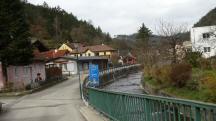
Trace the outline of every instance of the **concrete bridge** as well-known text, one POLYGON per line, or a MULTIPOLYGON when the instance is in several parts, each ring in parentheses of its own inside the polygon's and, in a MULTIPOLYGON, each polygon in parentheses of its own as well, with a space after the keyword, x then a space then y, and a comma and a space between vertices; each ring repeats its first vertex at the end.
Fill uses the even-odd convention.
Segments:
POLYGON ((152 95, 140 94, 133 94, 103 90, 103 86, 107 84, 112 83, 115 79, 120 77, 124 74, 130 73, 137 69, 141 65, 128 65, 130 66, 125 66, 117 68, 114 68, 100 72, 100 83, 101 85, 97 88, 93 88, 88 86, 88 76, 85 80, 83 84, 83 90, 84 100, 86 101, 93 107, 98 111, 102 113, 108 117, 112 120, 117 121, 216 121, 216 105, 214 104, 200 102, 173 98, 157 96, 152 95))

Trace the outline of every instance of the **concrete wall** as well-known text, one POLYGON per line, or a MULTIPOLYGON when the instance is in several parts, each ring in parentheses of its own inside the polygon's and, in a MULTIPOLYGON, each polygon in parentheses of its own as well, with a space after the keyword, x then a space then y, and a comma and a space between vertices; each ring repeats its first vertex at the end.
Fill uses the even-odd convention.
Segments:
POLYGON ((67 69, 69 70, 66 70, 71 72, 71 74, 77 74, 77 69, 78 71, 77 66, 77 62, 75 61, 69 61, 67 64, 67 69))
POLYGON ((198 51, 203 53, 203 57, 208 58, 212 56, 215 56, 216 54, 216 36, 215 38, 212 34, 213 31, 216 35, 216 26, 206 26, 204 27, 196 27, 191 29, 191 34, 192 50, 193 52, 198 51), (209 33, 210 34, 210 38, 203 38, 203 34, 205 33, 209 33), (210 52, 204 52, 204 47, 211 47, 210 52))
POLYGON ((45 66, 45 64, 43 63, 34 63, 26 66, 10 66, 7 68, 8 82, 14 83, 13 84, 14 88, 25 88, 23 87, 31 83, 32 82, 34 82, 36 78, 38 73, 42 74, 40 75, 43 81, 44 80, 46 79, 45 66))

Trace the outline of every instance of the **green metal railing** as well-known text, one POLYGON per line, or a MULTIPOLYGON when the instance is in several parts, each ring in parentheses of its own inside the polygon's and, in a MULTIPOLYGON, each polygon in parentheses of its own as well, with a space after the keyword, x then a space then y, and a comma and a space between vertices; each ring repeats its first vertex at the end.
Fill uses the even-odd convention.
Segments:
POLYGON ((116 92, 108 91, 92 88, 87 88, 88 90, 88 99, 89 103, 99 111, 103 113, 113 120, 116 121, 216 121, 216 105, 214 104, 204 103, 188 100, 186 100, 171 98, 156 96, 146 95, 132 94, 116 92))

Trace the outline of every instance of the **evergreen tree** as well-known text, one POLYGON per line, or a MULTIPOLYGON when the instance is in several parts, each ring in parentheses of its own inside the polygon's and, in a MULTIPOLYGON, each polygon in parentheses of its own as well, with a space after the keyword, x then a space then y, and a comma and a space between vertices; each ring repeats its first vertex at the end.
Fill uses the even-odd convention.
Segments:
POLYGON ((144 23, 143 23, 139 30, 138 31, 137 39, 148 40, 151 34, 152 34, 151 30, 150 30, 146 27, 144 23))
POLYGON ((138 31, 137 38, 136 36, 137 40, 137 45, 142 46, 147 46, 148 45, 149 37, 150 37, 152 33, 151 30, 150 30, 146 27, 144 23, 143 23, 139 30, 138 31))
POLYGON ((19 0, 1 0, 0 3, 0 61, 3 63, 4 71, 8 65, 27 64, 31 62, 33 56, 32 54, 32 50, 31 43, 28 38, 30 34, 28 33, 29 29, 28 30, 28 25, 26 22, 25 14, 24 12, 23 3, 19 0))
POLYGON ((135 43, 137 54, 138 52, 138 61, 141 63, 146 63, 146 60, 148 60, 148 53, 150 49, 149 44, 149 38, 151 35, 152 34, 150 30, 146 27, 144 23, 143 23, 139 30, 138 31, 136 38, 136 43, 135 43))

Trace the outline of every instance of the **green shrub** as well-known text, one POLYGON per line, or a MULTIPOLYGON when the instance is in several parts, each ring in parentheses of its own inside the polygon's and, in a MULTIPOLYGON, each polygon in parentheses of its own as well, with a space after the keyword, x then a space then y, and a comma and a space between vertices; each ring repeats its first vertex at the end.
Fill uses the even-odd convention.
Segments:
POLYGON ((197 52, 187 52, 185 57, 185 61, 191 65, 191 66, 196 68, 200 66, 200 63, 199 62, 202 57, 201 58, 202 54, 203 53, 197 52))
POLYGON ((203 89, 204 91, 204 92, 207 98, 206 101, 215 102, 216 102, 216 78, 214 73, 214 75, 210 74, 206 74, 201 80, 202 91, 203 89))
POLYGON ((201 69, 207 70, 212 69, 211 62, 211 60, 202 58, 201 60, 200 58, 200 64, 199 64, 201 69))
POLYGON ((181 88, 185 86, 188 80, 190 80, 192 72, 192 68, 190 64, 186 64, 182 63, 180 64, 178 64, 172 65, 171 74, 170 72, 170 77, 172 85, 176 86, 177 87, 181 88))
POLYGON ((170 65, 166 65, 160 68, 156 71, 158 73, 155 73, 155 77, 157 82, 160 84, 164 84, 165 85, 169 84, 170 80, 170 76, 169 76, 171 72, 171 66, 170 65))
POLYGON ((197 80, 188 80, 186 83, 186 85, 187 89, 192 90, 199 90, 199 81, 197 80))

